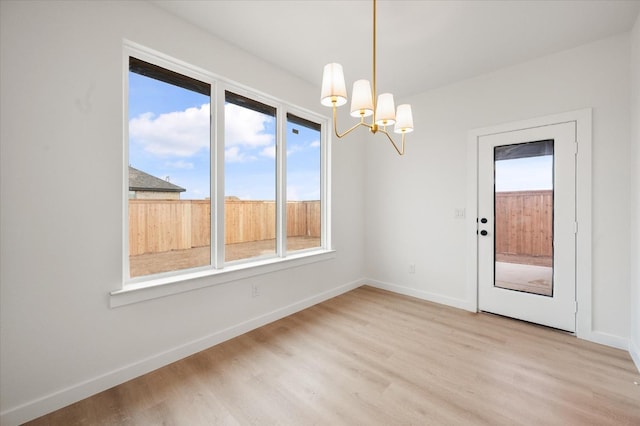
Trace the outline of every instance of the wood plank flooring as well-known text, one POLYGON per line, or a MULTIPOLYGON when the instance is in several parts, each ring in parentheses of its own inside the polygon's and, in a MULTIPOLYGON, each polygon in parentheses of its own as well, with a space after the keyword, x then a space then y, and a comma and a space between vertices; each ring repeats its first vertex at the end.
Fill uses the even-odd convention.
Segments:
POLYGON ((475 314, 365 286, 263 327, 35 420, 31 425, 415 425, 640 425, 640 387, 634 384, 640 377, 627 352, 584 341, 558 331, 488 314, 475 314))

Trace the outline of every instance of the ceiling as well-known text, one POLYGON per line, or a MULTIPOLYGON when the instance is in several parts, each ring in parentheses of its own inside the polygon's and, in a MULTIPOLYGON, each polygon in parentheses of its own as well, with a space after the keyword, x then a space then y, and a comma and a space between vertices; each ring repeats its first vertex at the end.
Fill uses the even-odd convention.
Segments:
MULTIPOLYGON (((527 0, 495 1, 426 1, 378 0, 377 5, 377 92, 393 92, 397 99, 442 86, 630 30, 640 12, 640 0, 535 1, 527 0)), ((356 0, 333 1, 329 0, 235 0, 230 1, 150 0, 155 5, 262 59, 278 66, 320 88, 323 65, 336 61, 343 65, 348 87, 354 80, 372 77, 372 2, 356 0)))

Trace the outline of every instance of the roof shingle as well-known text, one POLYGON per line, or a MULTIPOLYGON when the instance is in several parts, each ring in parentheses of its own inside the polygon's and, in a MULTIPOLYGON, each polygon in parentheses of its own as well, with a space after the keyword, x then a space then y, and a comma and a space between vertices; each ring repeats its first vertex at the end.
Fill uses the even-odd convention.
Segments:
POLYGON ((186 189, 171 183, 165 180, 161 179, 129 166, 129 191, 142 191, 165 192, 184 192, 186 189))

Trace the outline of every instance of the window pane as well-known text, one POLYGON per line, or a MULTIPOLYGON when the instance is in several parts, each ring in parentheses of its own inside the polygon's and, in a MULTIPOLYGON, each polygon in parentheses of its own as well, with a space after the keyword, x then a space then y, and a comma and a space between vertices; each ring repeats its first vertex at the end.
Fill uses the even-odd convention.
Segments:
POLYGON ((210 239, 210 95, 210 85, 134 58, 130 58, 128 105, 129 109, 129 249, 130 277, 134 277, 211 265, 210 239))
POLYGON ((500 288, 549 296, 553 294, 553 140, 542 141, 494 147, 495 167, 495 281, 494 285, 500 288))
POLYGON ((275 108, 227 91, 225 97, 225 255, 225 261, 232 261, 276 254, 276 113, 275 108))
POLYGON ((287 113, 287 134, 286 138, 287 148, 287 206, 286 210, 287 218, 287 251, 291 251, 321 247, 321 161, 320 138, 320 125, 287 113))

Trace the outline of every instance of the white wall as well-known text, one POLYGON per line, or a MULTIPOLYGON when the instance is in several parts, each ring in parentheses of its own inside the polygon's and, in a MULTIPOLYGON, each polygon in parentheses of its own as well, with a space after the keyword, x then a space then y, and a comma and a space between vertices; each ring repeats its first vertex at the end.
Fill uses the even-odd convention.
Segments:
POLYGON ((472 298, 466 287, 466 220, 454 219, 454 209, 467 207, 466 181, 467 134, 472 129, 593 107, 593 248, 592 280, 593 286, 592 327, 599 340, 625 346, 629 335, 629 190, 629 87, 629 34, 614 37, 515 66, 402 100, 413 104, 415 132, 410 135, 405 158, 397 156, 382 142, 367 144, 365 212, 366 216, 366 275, 379 286, 468 309, 472 298), (415 274, 408 274, 408 263, 415 263, 415 274))
POLYGON ((122 252, 123 100, 122 77, 122 39, 128 39, 303 107, 328 114, 318 101, 318 89, 230 46, 144 2, 1 2, 0 7, 1 176, 0 369, 0 424, 15 424, 52 410, 267 321, 361 284, 363 269, 363 146, 357 140, 333 145, 333 206, 335 259, 119 308, 109 309, 109 292, 121 288, 122 252), (251 299, 249 288, 254 281, 261 284, 261 296, 251 299))
POLYGON ((144 2, 1 2, 0 7, 0 246, 0 423, 10 425, 27 420, 185 355, 191 351, 361 283, 362 276, 412 294, 461 307, 467 306, 465 221, 452 217, 456 208, 466 207, 466 137, 470 129, 593 106, 593 327, 597 333, 640 342, 638 265, 625 249, 633 243, 632 256, 638 256, 638 199, 630 217, 630 171, 635 175, 633 195, 639 191, 638 23, 634 33, 634 120, 630 120, 629 36, 618 36, 403 100, 412 102, 417 131, 409 136, 407 155, 399 158, 383 138, 353 137, 333 143, 333 209, 336 259, 110 310, 108 292, 120 288, 122 263, 122 40, 128 39, 303 107, 327 114, 318 104, 318 87, 301 81, 222 42, 144 2), (629 312, 630 276, 634 283, 635 323, 629 312), (634 158, 631 170, 628 139, 634 122, 634 158), (258 280, 262 286, 260 298, 250 298, 250 285, 258 280), (408 263, 416 263, 416 274, 408 274, 408 263), (629 223, 635 225, 635 238, 629 238, 629 223))
POLYGON ((640 370, 640 15, 631 34, 631 76, 632 80, 631 101, 631 165, 631 243, 630 257, 631 279, 631 318, 630 351, 638 369, 640 370))

